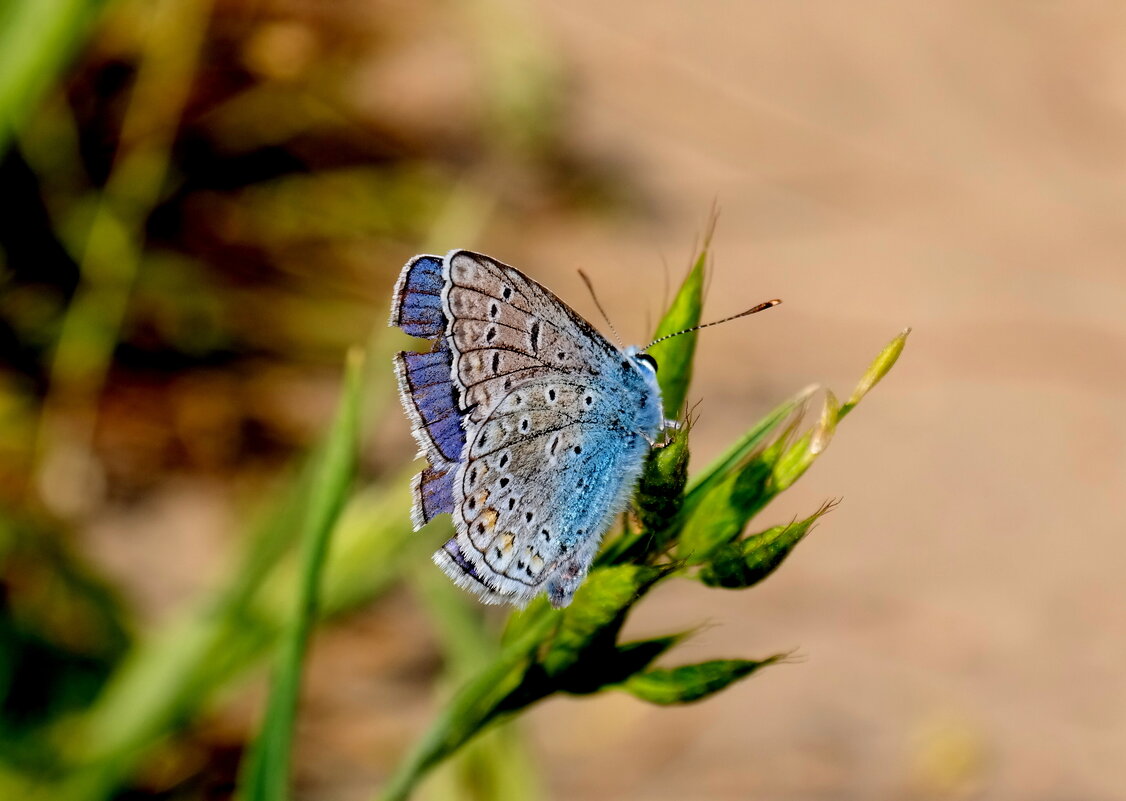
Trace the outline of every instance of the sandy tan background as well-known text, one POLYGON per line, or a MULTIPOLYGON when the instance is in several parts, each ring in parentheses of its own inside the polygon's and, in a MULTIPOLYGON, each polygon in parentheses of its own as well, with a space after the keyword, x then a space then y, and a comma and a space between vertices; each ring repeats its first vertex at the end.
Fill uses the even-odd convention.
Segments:
POLYGON ((895 372, 841 428, 831 450, 769 518, 780 520, 836 495, 845 501, 770 583, 718 605, 713 594, 683 586, 655 597, 634 630, 707 620, 714 624, 689 647, 701 657, 798 647, 805 662, 772 670, 712 702, 683 710, 653 710, 624 697, 554 703, 531 717, 558 798, 673 799, 699 798, 872 799, 885 798, 1126 799, 1126 543, 1121 503, 1126 476, 1126 9, 1111 3, 1011 2, 696 3, 659 0, 645 3, 540 3, 544 27, 574 73, 576 133, 594 147, 629 159, 659 200, 659 222, 642 227, 550 232, 524 240, 519 257, 586 313, 596 314, 572 270, 580 264, 595 273, 603 301, 628 339, 638 338, 663 296, 663 259, 676 277, 713 198, 723 206, 708 310, 713 317, 775 295, 787 301, 779 310, 702 335, 696 395, 701 401, 696 453, 703 460, 774 400, 814 379, 845 392, 868 358, 902 326, 915 329, 895 372))

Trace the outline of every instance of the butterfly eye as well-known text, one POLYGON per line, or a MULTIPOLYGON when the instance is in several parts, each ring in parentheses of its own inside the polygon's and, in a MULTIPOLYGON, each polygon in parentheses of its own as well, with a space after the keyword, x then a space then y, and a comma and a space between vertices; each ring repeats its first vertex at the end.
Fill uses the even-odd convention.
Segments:
POLYGON ((658 370, 658 365, 655 359, 649 353, 639 353, 636 357, 638 361, 646 362, 651 368, 654 374, 656 374, 658 370))

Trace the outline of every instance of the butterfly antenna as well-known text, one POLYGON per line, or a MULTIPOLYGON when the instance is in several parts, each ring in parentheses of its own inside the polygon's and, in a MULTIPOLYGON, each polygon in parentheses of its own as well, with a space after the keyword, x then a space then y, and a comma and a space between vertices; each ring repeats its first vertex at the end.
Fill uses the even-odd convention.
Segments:
POLYGON ((774 299, 759 304, 749 309, 734 315, 718 320, 704 324, 695 326, 660 337, 647 345, 643 350, 647 350, 654 345, 660 342, 685 334, 754 314, 778 305, 782 302, 780 299, 774 299))
POLYGON ((592 283, 589 277, 579 268, 578 273, 587 287, 596 306, 617 341, 620 349, 624 347, 622 340, 616 329, 601 304, 596 294, 592 283))

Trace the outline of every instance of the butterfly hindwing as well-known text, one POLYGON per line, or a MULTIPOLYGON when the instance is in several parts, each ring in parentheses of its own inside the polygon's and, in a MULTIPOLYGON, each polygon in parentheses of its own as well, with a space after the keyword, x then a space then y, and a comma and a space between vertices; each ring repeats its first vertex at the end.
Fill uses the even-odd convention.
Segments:
POLYGON ((456 465, 460 459, 465 442, 460 397, 451 375, 453 355, 448 346, 445 333, 447 321, 442 305, 442 292, 445 285, 443 259, 435 256, 417 256, 405 266, 394 290, 390 324, 401 328, 408 334, 433 340, 434 346, 430 352, 399 352, 394 361, 402 403, 412 424, 412 432, 429 464, 428 468, 416 476, 413 487, 412 521, 417 529, 437 515, 454 511, 452 484, 456 465))
POLYGON ((602 534, 621 510, 638 475, 648 444, 639 432, 607 426, 596 387, 560 376, 528 381, 506 396, 474 433, 454 481, 457 508, 454 513, 461 553, 495 592, 520 605, 546 589, 555 605, 565 605, 586 573, 602 534))

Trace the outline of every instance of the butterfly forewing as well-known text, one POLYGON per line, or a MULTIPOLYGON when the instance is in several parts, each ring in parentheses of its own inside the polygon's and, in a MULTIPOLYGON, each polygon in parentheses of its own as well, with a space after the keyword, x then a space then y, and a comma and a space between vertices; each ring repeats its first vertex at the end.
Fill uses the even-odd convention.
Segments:
POLYGON ((560 373, 595 375, 616 362, 620 352, 551 292, 514 269, 477 254, 460 251, 448 256, 449 281, 444 297, 450 343, 455 355, 453 372, 464 393, 462 402, 470 423, 482 421, 494 405, 520 383, 560 373))

